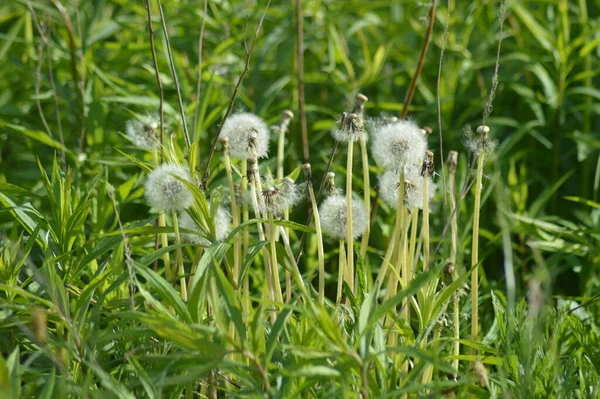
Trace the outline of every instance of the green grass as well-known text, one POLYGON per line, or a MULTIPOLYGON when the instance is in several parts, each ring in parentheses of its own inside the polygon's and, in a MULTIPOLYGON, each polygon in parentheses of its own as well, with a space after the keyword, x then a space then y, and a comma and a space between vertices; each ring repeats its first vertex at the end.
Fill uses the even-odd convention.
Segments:
MULTIPOLYGON (((275 127, 286 108, 294 113, 284 147, 283 174, 302 184, 303 148, 295 2, 242 1, 210 1, 205 16, 202 1, 162 0, 168 42, 155 0, 151 2, 154 48, 164 100, 164 149, 154 154, 135 147, 124 135, 128 119, 159 114, 161 100, 144 2, 115 0, 62 2, 41 0, 11 0, 0 5, 0 363, 0 397, 52 398, 349 397, 526 397, 587 398, 600 396, 600 312, 596 295, 600 290, 600 61, 600 3, 595 0, 508 0, 499 59, 499 83, 487 123, 498 147, 484 158, 478 237, 478 333, 472 338, 471 267, 478 159, 465 145, 465 129, 477 130, 490 95, 499 41, 499 1, 438 1, 432 38, 408 116, 418 124, 434 129, 427 145, 434 152, 437 192, 430 206, 428 241, 421 236, 421 215, 415 237, 407 229, 405 249, 390 252, 391 263, 382 263, 395 229, 397 212, 379 200, 364 259, 360 255, 360 239, 354 242, 354 288, 343 282, 343 300, 337 304, 338 270, 349 248, 324 235, 325 301, 320 305, 318 239, 314 222, 306 224, 311 203, 305 186, 299 203, 282 222, 266 211, 256 217, 250 203, 249 219, 222 241, 215 240, 215 211, 230 200, 230 184, 220 143, 211 159, 211 146, 228 111, 251 111, 275 127), (194 173, 192 215, 211 243, 209 247, 177 243, 172 215, 152 212, 144 197, 144 183, 160 157, 186 166, 194 173), (456 247, 453 253, 448 165, 441 167, 451 149, 459 152, 456 174, 456 247), (284 303, 271 301, 265 264, 277 263, 284 303), (414 245, 417 255, 410 284, 390 289, 406 263, 414 245), (172 271, 182 258, 188 297, 182 299, 180 276, 166 277, 167 254, 172 271), (248 70, 234 95, 247 55, 257 31, 248 70), (420 255, 429 240, 431 260, 427 266, 420 255), (378 285, 376 279, 382 266, 389 266, 385 281, 378 285), (204 23, 201 69, 197 42, 204 23), (452 354, 455 343, 460 342, 460 356, 452 354), (293 259, 303 247, 297 270, 293 259)), ((316 196, 335 145, 331 135, 341 112, 351 111, 358 92, 369 98, 364 111, 369 134, 372 118, 400 115, 426 30, 429 5, 410 0, 369 1, 303 0, 304 88, 311 181, 316 196)), ((346 145, 338 146, 331 165, 338 187, 351 186, 359 199, 365 190, 373 207, 381 168, 369 157, 370 190, 365 183, 361 146, 355 143, 352 179, 346 182, 346 145)), ((259 160, 260 175, 278 173, 277 132, 272 133, 270 157, 259 160)), ((244 164, 231 159, 233 184, 241 184, 244 164)))

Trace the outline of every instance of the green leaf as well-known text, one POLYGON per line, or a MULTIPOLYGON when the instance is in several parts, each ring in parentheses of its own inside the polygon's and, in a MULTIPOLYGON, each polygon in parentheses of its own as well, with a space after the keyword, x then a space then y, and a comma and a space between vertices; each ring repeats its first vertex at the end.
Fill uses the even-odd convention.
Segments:
MULTIPOLYGON (((147 283, 166 303, 174 308, 176 315, 180 317, 187 322, 192 322, 190 315, 186 306, 180 297, 178 292, 163 278, 149 268, 140 265, 136 262, 132 261, 137 274, 138 274, 145 279, 147 283)), ((138 283, 138 287, 141 291, 143 288, 138 283)), ((145 296, 147 300, 149 296, 145 296)))

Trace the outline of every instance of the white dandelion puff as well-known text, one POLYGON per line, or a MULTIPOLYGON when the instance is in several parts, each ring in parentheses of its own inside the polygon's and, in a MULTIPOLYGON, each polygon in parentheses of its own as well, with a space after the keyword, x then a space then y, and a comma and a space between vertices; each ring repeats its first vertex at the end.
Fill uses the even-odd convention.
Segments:
POLYGON ((192 193, 185 184, 176 178, 176 176, 187 181, 191 181, 191 177, 188 170, 180 166, 169 164, 162 164, 153 170, 149 175, 145 185, 145 196, 150 206, 160 212, 180 211, 188 208, 193 204, 194 198, 192 193))
POLYGON ((126 122, 126 136, 138 147, 147 150, 152 150, 158 142, 157 135, 157 130, 159 126, 159 120, 151 116, 147 115, 142 117, 139 119, 132 119, 126 122))
MULTIPOLYGON (((419 209, 423 209, 423 190, 424 178, 419 173, 417 167, 412 167, 405 170, 404 204, 411 209, 415 208, 419 209)), ((386 171, 379 177, 379 192, 381 197, 386 204, 396 210, 398 205, 399 183, 399 174, 391 171, 386 171)), ((436 186, 431 178, 428 178, 428 199, 431 200, 435 194, 436 186)))
POLYGON ((372 142, 372 151, 375 161, 386 170, 391 170, 398 171, 409 166, 422 164, 427 145, 426 139, 421 130, 414 122, 402 120, 394 123, 384 124, 374 132, 372 142))
MULTIPOLYGON (((320 219, 323 231, 335 239, 341 240, 346 239, 347 229, 347 212, 346 199, 345 195, 339 194, 335 194, 326 198, 319 208, 320 219)), ((366 208, 362 200, 352 199, 352 219, 353 239, 355 240, 361 236, 366 230, 368 223, 368 216, 366 208)))
POLYGON ((229 152, 231 157, 237 159, 246 160, 254 155, 251 146, 255 145, 256 155, 257 158, 267 157, 269 140, 269 129, 266 123, 259 117, 250 113, 239 113, 229 116, 224 123, 220 137, 229 137, 229 152))

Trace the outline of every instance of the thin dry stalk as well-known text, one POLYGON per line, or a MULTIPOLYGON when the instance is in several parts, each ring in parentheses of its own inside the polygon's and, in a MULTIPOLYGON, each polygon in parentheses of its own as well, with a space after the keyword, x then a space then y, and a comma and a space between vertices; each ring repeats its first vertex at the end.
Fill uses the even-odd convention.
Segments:
POLYGON ((197 131, 200 106, 200 99, 202 79, 202 71, 203 49, 203 41, 207 11, 208 0, 204 0, 203 7, 203 16, 199 35, 198 44, 198 71, 196 93, 196 104, 194 112, 193 129, 193 140, 196 141, 196 136, 198 133, 197 131))
MULTIPOLYGON (((147 12, 147 20, 149 32, 149 36, 150 44, 157 83, 159 94, 159 107, 160 129, 160 133, 159 137, 160 141, 160 146, 162 149, 164 142, 164 91, 161 80, 155 43, 154 38, 154 30, 152 22, 151 8, 150 5, 149 0, 145 0, 145 5, 147 12)), ((163 157, 162 151, 160 155, 161 162, 163 157)))
POLYGON ((160 17, 166 44, 167 54, 172 75, 173 75, 174 83, 177 94, 181 117, 184 136, 188 150, 191 146, 191 142, 190 137, 188 130, 184 107, 178 78, 172 53, 166 22, 163 11, 161 0, 157 0, 160 17))
POLYGON ((271 0, 269 0, 258 23, 250 46, 248 46, 246 31, 247 19, 244 28, 244 44, 246 56, 244 68, 236 84, 224 117, 219 129, 213 140, 205 165, 203 173, 203 177, 201 183, 201 187, 206 188, 210 175, 210 164, 215 151, 217 142, 224 125, 225 120, 229 117, 232 111, 237 94, 241 86, 243 80, 249 69, 250 62, 252 53, 254 49, 259 32, 271 2, 271 0))
POLYGON ((308 142, 305 98, 304 75, 304 56, 303 33, 303 11, 302 0, 296 0, 296 33, 297 55, 297 82, 299 94, 299 100, 300 116, 304 163, 309 163, 309 146, 308 142))

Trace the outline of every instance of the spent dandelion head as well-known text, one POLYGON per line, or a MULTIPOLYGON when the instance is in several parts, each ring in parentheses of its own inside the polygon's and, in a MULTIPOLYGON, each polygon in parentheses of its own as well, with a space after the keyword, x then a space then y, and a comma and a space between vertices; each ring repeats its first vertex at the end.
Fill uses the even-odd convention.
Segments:
POLYGON ((259 117, 250 113, 240 113, 234 114, 227 118, 220 133, 220 137, 228 137, 229 141, 229 153, 231 157, 236 159, 245 160, 253 156, 260 158, 267 156, 269 139, 269 129, 266 123, 259 117), (254 148, 255 154, 253 153, 254 148))
MULTIPOLYGON (((346 196, 341 194, 335 194, 328 196, 319 207, 319 212, 321 224, 324 232, 330 235, 332 238, 340 240, 346 239, 347 229, 347 213, 346 196)), ((358 199, 352 199, 352 219, 353 239, 360 237, 366 230, 368 223, 368 215, 364 202, 358 199)))
POLYGON ((193 204, 194 198, 193 194, 183 182, 178 179, 179 178, 187 181, 191 181, 191 177, 189 172, 186 168, 179 166, 165 163, 154 169, 149 175, 145 185, 145 196, 150 206, 160 212, 179 211, 189 208, 193 204))
POLYGON ((433 152, 429 151, 426 151, 422 166, 420 172, 420 176, 425 176, 432 177, 434 173, 434 156, 433 152))
POLYGON ((335 173, 333 172, 328 172, 326 176, 325 175, 324 186, 324 190, 327 195, 333 195, 338 192, 335 182, 335 173))
POLYGON ((332 131, 332 135, 335 140, 339 142, 346 143, 354 141, 358 141, 365 133, 363 119, 354 113, 343 112, 339 121, 338 122, 338 127, 336 130, 332 131))
POLYGON ((126 122, 126 136, 138 147, 145 150, 151 150, 155 148, 158 143, 158 137, 157 130, 159 126, 159 120, 151 116, 148 115, 140 117, 139 119, 132 119, 126 122))
POLYGON ((426 139, 422 132, 414 122, 402 120, 395 123, 384 124, 374 132, 372 142, 372 150, 373 156, 377 163, 385 169, 397 171, 412 165, 421 165, 427 144, 426 139))
POLYGON ((292 119, 293 119, 294 115, 290 110, 284 110, 282 113, 281 118, 278 125, 274 126, 273 129, 275 132, 279 133, 283 132, 284 133, 288 131, 289 124, 292 119))
POLYGON ((266 180, 266 187, 262 193, 264 199, 264 203, 267 211, 279 217, 284 211, 293 207, 298 204, 302 197, 300 186, 296 184, 291 178, 287 177, 280 179, 273 179, 269 176, 266 180))
POLYGON ((484 125, 477 128, 477 135, 474 134, 470 127, 465 128, 464 135, 464 144, 466 148, 476 156, 482 154, 486 156, 494 152, 497 145, 496 141, 489 138, 489 127, 484 125))

